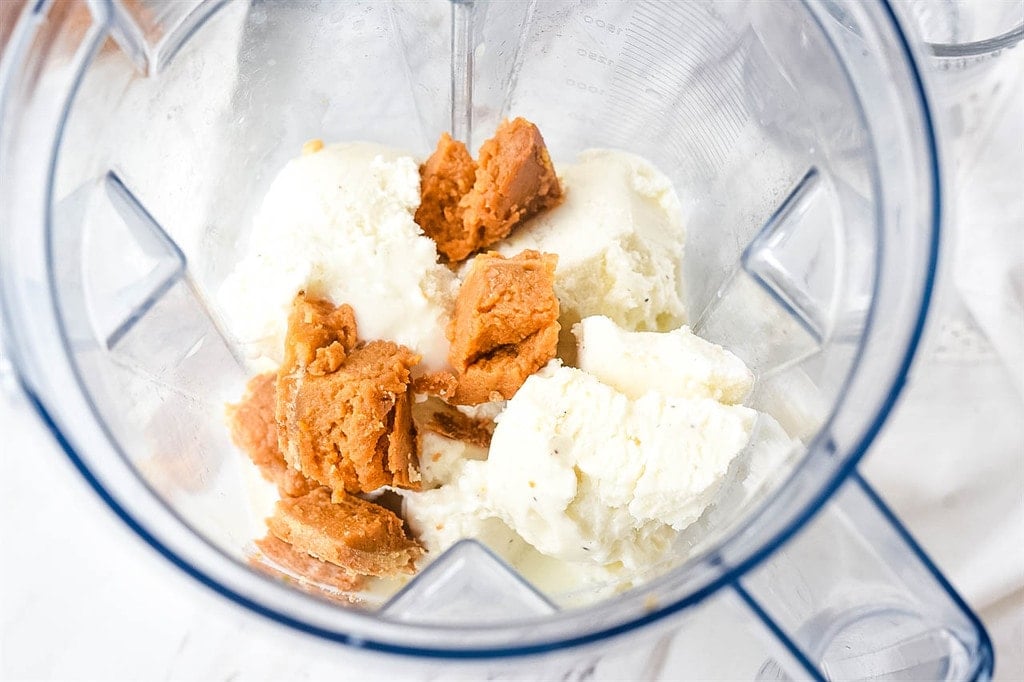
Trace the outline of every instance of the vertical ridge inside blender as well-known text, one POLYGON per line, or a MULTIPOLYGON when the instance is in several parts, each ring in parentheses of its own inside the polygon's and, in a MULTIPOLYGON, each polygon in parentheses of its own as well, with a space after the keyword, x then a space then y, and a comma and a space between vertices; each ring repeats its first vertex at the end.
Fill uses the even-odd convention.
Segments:
POLYGON ((451 133, 454 139, 464 142, 468 146, 472 146, 473 116, 473 90, 475 45, 474 36, 474 16, 475 8, 472 2, 453 0, 451 6, 451 133))
POLYGON ((116 242, 122 267, 110 268, 110 281, 116 289, 104 304, 105 314, 98 320, 94 318, 98 337, 103 340, 107 351, 117 350, 138 324, 168 300, 180 299, 180 303, 188 308, 186 318, 196 320, 190 337, 186 332, 184 323, 177 327, 181 334, 172 345, 184 352, 182 359, 195 350, 207 332, 212 332, 240 367, 244 364, 201 290, 189 273, 187 260, 182 250, 116 173, 110 170, 103 179, 106 198, 120 219, 108 221, 108 232, 103 238, 112 248, 116 242), (111 326, 109 320, 119 320, 111 326))
POLYGON ((214 15, 227 0, 178 0, 172 3, 143 3, 114 0, 111 5, 110 36, 129 58, 141 74, 155 76, 167 67, 181 49, 208 18, 214 15))
MULTIPOLYGON (((821 254, 821 225, 828 226, 831 220, 829 203, 822 197, 820 174, 813 166, 742 253, 742 268, 771 294, 787 312, 795 318, 818 343, 822 342, 828 333, 827 318, 834 283, 825 278, 821 284, 808 281, 805 273, 812 271, 805 263, 811 260, 820 260, 833 254, 821 254)), ((837 263, 826 271, 835 273, 837 263)))
POLYGON ((113 349, 171 288, 186 275, 186 259, 181 250, 128 188, 117 174, 111 171, 105 177, 103 182, 107 197, 121 219, 109 223, 111 229, 123 228, 123 233, 112 237, 126 250, 138 246, 138 252, 124 258, 124 263, 151 263, 151 270, 140 277, 132 276, 123 267, 116 270, 129 275, 118 286, 117 299, 123 302, 120 312, 120 320, 111 330, 98 329, 107 350, 113 349))

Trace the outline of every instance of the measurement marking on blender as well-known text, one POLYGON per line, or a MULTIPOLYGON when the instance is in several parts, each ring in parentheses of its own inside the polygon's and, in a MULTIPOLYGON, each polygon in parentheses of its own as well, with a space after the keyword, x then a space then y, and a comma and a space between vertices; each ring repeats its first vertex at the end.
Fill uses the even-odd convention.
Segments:
POLYGON ((678 160, 685 160, 695 156, 702 160, 706 165, 713 165, 724 162, 722 154, 716 149, 697 140, 688 144, 674 140, 679 134, 673 134, 676 127, 673 122, 658 120, 659 126, 652 126, 650 121, 638 121, 636 127, 636 134, 641 136, 651 141, 658 141, 658 144, 674 152, 678 160))
MULTIPOLYGON (((660 47, 663 58, 666 53, 674 58, 693 59, 687 62, 695 74, 706 72, 708 62, 706 58, 701 59, 693 52, 679 47, 693 44, 693 38, 706 38, 705 50, 716 56, 728 55, 735 51, 718 26, 709 26, 699 21, 693 21, 693 25, 701 27, 704 31, 698 31, 694 36, 680 33, 675 25, 668 21, 659 22, 657 18, 646 18, 640 9, 634 16, 635 23, 644 24, 629 33, 624 48, 638 48, 632 38, 636 38, 660 47), (664 30, 669 30, 679 43, 674 45, 663 39, 660 34, 664 30), (712 46, 713 50, 706 49, 712 46)), ((731 113, 745 109, 738 95, 738 87, 722 89, 735 109, 724 108, 731 113)), ((738 69, 733 65, 729 70, 732 77, 724 80, 738 86, 740 79, 738 69)), ((742 127, 742 122, 736 121, 737 125, 742 127)), ((684 2, 681 7, 688 8, 684 2)))
MULTIPOLYGON (((630 42, 626 42, 623 46, 622 51, 625 55, 629 56, 632 61, 643 63, 653 69, 657 69, 663 65, 655 62, 646 56, 646 52, 639 49, 630 42)), ((733 96, 735 107, 731 107, 724 103, 721 109, 731 120, 734 125, 738 128, 742 128, 742 123, 736 113, 737 107, 740 107, 733 96)), ((696 68, 686 74, 691 78, 697 75, 696 68)), ((727 89, 724 93, 727 97, 731 95, 732 91, 727 89)), ((738 81, 739 77, 738 73, 733 73, 735 80, 738 81)))
MULTIPOLYGON (((644 29, 631 35, 622 48, 631 50, 631 54, 647 54, 653 50, 659 53, 663 62, 657 65, 663 68, 668 68, 673 64, 677 64, 682 60, 692 74, 698 74, 707 71, 706 59, 700 59, 684 50, 673 49, 672 45, 644 29), (637 39, 646 43, 650 46, 647 50, 637 44, 637 39), (669 54, 671 59, 665 59, 665 53, 669 54)), ((741 106, 738 96, 734 90, 728 90, 727 93, 732 99, 737 108, 741 106)), ((679 37, 680 42, 685 45, 686 37, 679 37)), ((721 54, 728 54, 732 50, 723 50, 721 54)))
POLYGON ((577 56, 592 61, 608 66, 613 66, 615 61, 611 59, 595 50, 589 50, 583 47, 579 47, 576 51, 577 56))
POLYGON ((665 88, 671 90, 676 88, 677 84, 670 80, 663 70, 659 70, 655 65, 651 65, 650 71, 639 68, 636 64, 630 64, 628 61, 624 60, 616 67, 620 70, 625 70, 640 78, 658 82, 665 88))
POLYGON ((672 81, 665 75, 653 70, 644 70, 641 65, 631 64, 629 59, 621 59, 615 68, 612 80, 620 89, 640 95, 648 90, 658 93, 660 98, 670 97, 670 93, 678 92, 678 83, 672 81))
MULTIPOLYGON (((696 134, 686 143, 690 146, 696 147, 710 163, 724 162, 728 144, 735 136, 734 130, 725 135, 722 125, 716 128, 710 117, 713 112, 693 113, 693 98, 677 98, 676 103, 680 116, 672 125, 664 125, 666 129, 682 126, 692 129, 696 134)), ((615 100, 616 108, 622 112, 628 112, 638 99, 652 98, 641 90, 635 90, 627 93, 621 99, 615 100)))
MULTIPOLYGON (((669 68, 682 62, 689 70, 697 73, 706 71, 706 59, 701 59, 689 52, 682 50, 651 32, 655 28, 652 26, 631 31, 624 44, 623 49, 629 49, 631 55, 641 54, 645 55, 654 54, 659 57, 658 68, 669 68), (647 43, 644 46, 638 43, 647 43)), ((739 104, 738 98, 735 92, 729 91, 735 102, 739 104)), ((680 37, 680 42, 685 44, 686 38, 680 37)), ((636 21, 645 23, 641 18, 636 21)), ((722 53, 732 52, 727 50, 722 53)))
POLYGON ((727 53, 730 42, 730 38, 719 23, 705 21, 705 18, 694 12, 692 7, 687 3, 682 3, 679 8, 688 15, 685 23, 676 23, 665 21, 665 27, 677 38, 682 39, 691 38, 689 32, 680 33, 679 28, 696 26, 701 29, 691 36, 699 40, 703 39, 708 43, 705 48, 717 48, 711 53, 717 55, 727 53))
POLYGON ((666 40, 653 32, 655 27, 637 16, 632 20, 638 24, 637 28, 633 29, 627 37, 626 44, 633 43, 638 39, 647 44, 647 52, 654 54, 664 62, 668 62, 678 57, 681 52, 680 47, 666 40))
POLYGON ((707 113, 700 110, 705 108, 699 99, 677 95, 669 94, 674 92, 679 92, 678 84, 672 82, 665 77, 652 72, 641 71, 624 64, 620 68, 624 71, 631 73, 642 81, 646 80, 653 81, 642 90, 633 82, 630 84, 638 95, 655 94, 660 101, 668 99, 684 106, 689 114, 696 120, 703 120, 702 114, 707 113))
POLYGON ((566 77, 565 83, 568 87, 573 88, 593 94, 599 94, 603 95, 607 93, 604 89, 590 83, 576 80, 570 77, 566 77))
POLYGON ((646 79, 660 81, 663 87, 645 87, 642 91, 635 83, 636 78, 630 84, 636 94, 642 96, 649 93, 655 93, 659 101, 663 100, 667 98, 680 104, 685 107, 687 113, 696 118, 699 113, 694 107, 694 102, 689 98, 684 98, 674 97, 669 94, 674 88, 672 84, 660 78, 652 78, 649 73, 637 71, 624 64, 620 68, 624 71, 631 73, 642 81, 646 79))
MULTIPOLYGON (((710 126, 705 116, 694 109, 694 103, 691 98, 677 98, 676 102, 685 109, 686 115, 682 121, 700 130, 701 134, 691 137, 691 142, 696 141, 697 148, 708 164, 719 164, 725 161, 724 151, 713 144, 708 144, 707 140, 715 138, 716 130, 710 126)), ((622 117, 629 118, 635 116, 637 99, 644 99, 643 91, 638 91, 631 78, 625 80, 633 91, 625 96, 611 95, 608 100, 614 104, 622 117)), ((650 120, 634 119, 640 128, 649 127, 650 120)), ((673 127, 674 121, 668 121, 660 119, 663 128, 667 130, 673 127)), ((671 141, 670 146, 675 146, 678 136, 668 134, 667 139, 671 141)), ((681 149, 677 149, 680 158, 686 158, 681 149)))
MULTIPOLYGON (((659 143, 674 153, 677 160, 683 163, 692 163, 692 158, 697 155, 706 165, 713 165, 720 156, 716 154, 714 150, 698 142, 693 146, 687 146, 674 135, 660 136, 659 143)), ((657 136, 650 134, 650 121, 637 118, 630 113, 635 107, 635 99, 616 98, 610 99, 610 103, 614 105, 614 109, 623 119, 631 121, 634 125, 633 135, 637 135, 653 141, 657 136)), ((672 126, 661 120, 663 128, 668 129, 672 126)), ((628 140, 630 136, 624 134, 624 139, 628 140)))
POLYGON ((612 34, 621 34, 623 31, 623 27, 588 14, 584 14, 582 18, 585 24, 591 24, 599 28, 605 29, 612 34))
MULTIPOLYGON (((667 134, 663 135, 652 131, 651 121, 637 118, 630 115, 630 110, 635 107, 635 99, 616 99, 609 102, 614 105, 612 109, 621 119, 630 121, 633 125, 629 134, 622 130, 622 139, 628 142, 631 138, 640 137, 649 141, 657 140, 658 144, 673 153, 676 160, 684 165, 692 164, 695 159, 700 160, 705 166, 713 166, 724 161, 721 154, 698 140, 688 145, 678 140, 679 135, 667 134)), ((660 129, 670 131, 673 127, 672 123, 659 118, 660 129)))
POLYGON ((649 121, 641 117, 635 110, 635 99, 629 97, 625 97, 615 92, 608 94, 608 102, 612 105, 611 108, 615 111, 617 120, 627 122, 631 122, 638 125, 644 125, 649 121))
POLYGON ((609 100, 609 111, 616 116, 616 120, 621 123, 615 127, 613 132, 617 139, 623 144, 627 143, 638 135, 644 128, 644 122, 630 115, 628 111, 609 100), (623 125, 627 123, 631 125, 623 125))

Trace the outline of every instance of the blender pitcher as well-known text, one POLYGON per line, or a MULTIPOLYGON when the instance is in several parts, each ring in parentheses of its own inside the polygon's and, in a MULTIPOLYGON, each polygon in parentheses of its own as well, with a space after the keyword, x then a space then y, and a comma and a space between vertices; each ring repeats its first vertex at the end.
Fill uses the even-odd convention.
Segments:
POLYGON ((0 272, 5 345, 21 387, 87 482, 150 546, 205 586, 253 611, 306 633, 367 649, 434 658, 495 659, 570 650, 628 634, 644 637, 664 626, 681 629, 694 653, 693 675, 728 678, 988 678, 992 669, 992 649, 979 622, 855 469, 900 392, 922 331, 937 265, 942 202, 935 130, 914 51, 888 2, 602 2, 598 0, 489 2, 263 2, 112 0, 26 3, 0 63, 0 272), (644 156, 671 178, 686 210, 687 245, 679 260, 691 328, 741 357, 757 376, 748 404, 776 419, 796 446, 772 459, 740 456, 741 484, 719 497, 695 531, 682 534, 672 554, 634 589, 584 605, 538 591, 472 538, 458 543, 397 593, 360 608, 330 603, 268 578, 246 563, 259 519, 251 519, 243 458, 228 441, 222 406, 239 395, 248 372, 212 295, 243 252, 254 207, 277 171, 310 138, 375 141, 426 156, 445 129, 475 150, 502 118, 520 115, 538 123, 557 165, 589 147, 614 147, 644 156), (728 659, 701 660, 702 643, 725 636, 736 645, 728 659))

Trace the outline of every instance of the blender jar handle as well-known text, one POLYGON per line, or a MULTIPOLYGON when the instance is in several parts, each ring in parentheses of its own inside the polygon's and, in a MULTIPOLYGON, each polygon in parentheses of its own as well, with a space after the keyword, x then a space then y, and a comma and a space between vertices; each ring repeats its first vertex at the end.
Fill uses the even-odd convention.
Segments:
MULTIPOLYGON (((814 679, 990 679, 993 667, 993 651, 982 624, 863 478, 855 472, 814 518, 795 536, 758 567, 734 583, 735 591, 814 679)), ((778 666, 768 662, 761 670, 764 679, 774 679, 778 666)))

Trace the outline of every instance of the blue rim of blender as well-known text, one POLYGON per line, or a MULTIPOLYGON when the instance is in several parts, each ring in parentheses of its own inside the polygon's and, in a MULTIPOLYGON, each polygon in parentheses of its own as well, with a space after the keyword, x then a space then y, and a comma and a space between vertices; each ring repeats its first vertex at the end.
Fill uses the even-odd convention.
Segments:
POLYGON ((986 56, 1014 47, 1024 39, 1024 23, 1020 23, 1013 28, 1001 34, 989 38, 963 43, 949 43, 925 42, 926 49, 936 58, 962 58, 986 56))
MULTIPOLYGON (((108 507, 134 532, 164 558, 206 587, 235 603, 280 624, 311 635, 359 648, 407 656, 444 659, 463 659, 506 658, 546 653, 590 644, 632 631, 695 605, 724 587, 739 586, 739 579, 764 561, 809 521, 847 480, 856 481, 906 542, 909 548, 936 579, 979 632, 980 670, 984 670, 984 662, 991 659, 991 645, 980 622, 892 513, 856 473, 855 468, 886 420, 901 392, 922 336, 934 288, 942 218, 940 173, 934 123, 917 62, 888 0, 879 3, 891 24, 910 71, 924 123, 933 198, 932 234, 919 309, 906 350, 888 393, 859 443, 820 490, 785 527, 747 557, 683 598, 620 624, 582 635, 545 643, 507 647, 463 650, 403 646, 370 640, 312 625, 260 604, 216 580, 180 556, 137 521, 103 485, 78 454, 41 400, 17 373, 17 379, 28 400, 77 470, 108 507)), ((80 78, 75 82, 60 122, 61 134, 80 82, 80 78)), ((804 655, 783 637, 782 643, 801 661, 804 655)), ((52 181, 47 189, 47 220, 52 206, 52 181)), ((86 390, 77 367, 71 364, 80 389, 86 390)), ((49 171, 52 180, 57 158, 56 147, 49 171)), ((63 333, 63 321, 58 313, 57 319, 63 333)), ((175 518, 184 523, 173 511, 167 509, 175 518)), ((54 284, 50 267, 51 292, 54 284)))

